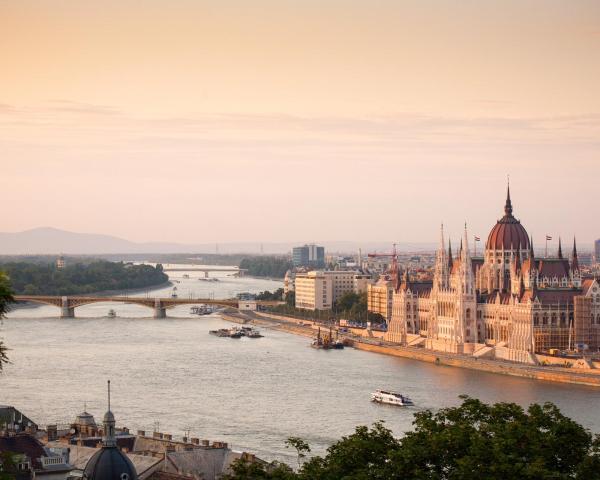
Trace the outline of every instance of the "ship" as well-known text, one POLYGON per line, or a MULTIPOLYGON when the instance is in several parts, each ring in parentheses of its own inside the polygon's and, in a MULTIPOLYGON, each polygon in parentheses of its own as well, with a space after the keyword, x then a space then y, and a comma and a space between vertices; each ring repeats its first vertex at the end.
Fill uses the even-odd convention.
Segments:
POLYGON ((318 327, 317 337, 316 337, 311 344, 311 348, 322 349, 344 349, 344 343, 338 339, 333 340, 333 334, 331 326, 329 329, 329 334, 322 336, 320 327, 318 327))
POLYGON ((406 396, 396 392, 383 390, 377 390, 371 394, 371 398, 373 402, 399 406, 410 406, 415 405, 410 398, 406 396))
POLYGON ((196 315, 207 315, 213 313, 214 313, 214 309, 211 305, 202 304, 197 306, 192 306, 190 309, 190 313, 196 315))
POLYGON ((117 315, 115 310, 114 309, 110 309, 107 314, 108 318, 115 318, 117 315))

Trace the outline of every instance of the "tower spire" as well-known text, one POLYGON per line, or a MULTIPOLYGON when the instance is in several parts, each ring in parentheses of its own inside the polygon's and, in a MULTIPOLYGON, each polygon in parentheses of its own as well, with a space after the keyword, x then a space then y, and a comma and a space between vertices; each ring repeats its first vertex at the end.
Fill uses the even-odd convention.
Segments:
POLYGON ((453 260, 452 253, 451 239, 449 239, 448 245, 448 265, 451 269, 453 260))
POLYGON ((103 447, 116 447, 115 424, 115 419, 110 409, 110 380, 108 380, 107 383, 108 410, 105 414, 103 420, 103 436, 102 441, 103 447))
POLYGON ((507 196, 505 206, 505 215, 508 216, 512 216, 513 208, 512 209, 512 204, 510 196, 510 183, 508 179, 507 186, 507 196))
POLYGON ((573 243, 572 262, 572 270, 575 271, 579 271, 578 258, 576 243, 576 239, 574 236, 573 243))
POLYGON ((558 258, 562 259, 563 257, 562 250, 561 239, 559 235, 558 255, 558 258))

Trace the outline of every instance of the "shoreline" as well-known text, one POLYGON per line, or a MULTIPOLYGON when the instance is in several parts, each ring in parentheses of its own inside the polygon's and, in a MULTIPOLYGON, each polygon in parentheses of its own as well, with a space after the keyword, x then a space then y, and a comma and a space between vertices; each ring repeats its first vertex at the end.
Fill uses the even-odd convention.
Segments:
MULTIPOLYGON (((449 366, 537 380, 581 385, 595 387, 600 387, 600 371, 593 372, 584 370, 574 371, 568 368, 544 366, 534 366, 499 360, 478 359, 464 355, 442 352, 416 347, 407 347, 389 343, 375 339, 371 340, 354 336, 340 335, 344 339, 351 340, 353 348, 385 355, 411 359, 435 364, 441 366, 449 366)), ((253 323, 271 329, 302 336, 313 338, 314 334, 312 324, 301 326, 296 319, 279 315, 267 314, 260 312, 247 312, 236 314, 232 314, 228 312, 220 312, 221 318, 236 323, 253 323)))

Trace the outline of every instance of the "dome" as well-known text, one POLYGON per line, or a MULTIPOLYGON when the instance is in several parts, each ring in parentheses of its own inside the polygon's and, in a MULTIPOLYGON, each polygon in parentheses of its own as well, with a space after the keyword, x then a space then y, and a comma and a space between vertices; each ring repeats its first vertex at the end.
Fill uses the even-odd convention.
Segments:
POLYGON ((512 215, 512 205, 510 197, 510 190, 508 190, 505 208, 505 214, 492 229, 488 237, 486 245, 486 250, 513 250, 519 248, 522 250, 529 249, 530 245, 529 237, 525 229, 517 219, 512 215))
POLYGON ((75 422, 73 422, 77 425, 84 426, 96 426, 96 424, 93 415, 85 411, 84 411, 77 416, 75 422))
POLYGON ((103 419, 103 423, 111 422, 114 423, 115 421, 115 419, 113 414, 109 409, 105 414, 103 419))
POLYGON ((86 466, 83 473, 83 478, 90 480, 137 480, 137 474, 134 466, 127 456, 116 447, 103 447, 91 457, 86 466))

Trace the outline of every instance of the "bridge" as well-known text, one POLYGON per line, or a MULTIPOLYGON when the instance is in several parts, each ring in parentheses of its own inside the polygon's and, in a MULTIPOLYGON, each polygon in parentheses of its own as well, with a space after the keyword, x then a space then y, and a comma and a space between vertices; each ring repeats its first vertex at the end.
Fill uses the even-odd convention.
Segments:
POLYGON ((191 267, 187 268, 181 267, 172 267, 164 266, 163 269, 164 272, 203 272, 205 278, 208 278, 210 272, 231 272, 237 274, 238 276, 242 276, 249 270, 236 267, 191 267))
MULTIPOLYGON (((108 302, 116 302, 143 305, 143 306, 154 309, 154 318, 166 318, 166 309, 180 305, 203 304, 234 308, 239 308, 239 299, 218 299, 210 298, 206 299, 196 298, 160 298, 117 296, 50 296, 28 295, 16 295, 14 297, 17 302, 29 302, 56 306, 61 309, 61 318, 75 318, 75 308, 81 306, 95 303, 108 302)), ((256 301, 257 305, 266 306, 275 305, 281 303, 276 301, 256 301)))

